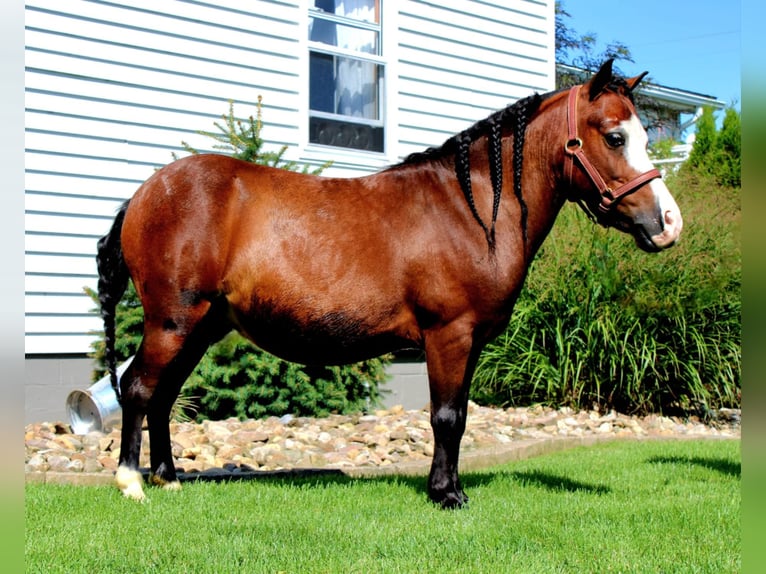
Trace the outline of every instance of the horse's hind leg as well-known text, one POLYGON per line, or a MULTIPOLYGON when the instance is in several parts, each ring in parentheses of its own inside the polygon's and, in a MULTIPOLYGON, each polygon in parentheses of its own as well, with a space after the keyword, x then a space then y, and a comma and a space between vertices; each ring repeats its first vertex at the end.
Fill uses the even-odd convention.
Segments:
POLYGON ((467 504, 468 498, 463 491, 458 474, 458 464, 460 444, 466 425, 468 395, 471 378, 480 352, 473 344, 471 330, 457 325, 452 325, 426 336, 426 352, 431 401, 431 423, 434 435, 434 454, 428 482, 428 493, 431 500, 445 508, 456 508, 467 504))
POLYGON ((139 374, 140 370, 135 368, 136 364, 142 364, 142 350, 140 347, 134 359, 120 380, 122 398, 121 402, 122 412, 121 444, 118 469, 115 476, 117 486, 126 497, 141 500, 145 498, 142 486, 142 479, 138 469, 142 438, 142 424, 145 414, 146 400, 140 390, 142 386, 139 374))
POLYGON ((141 500, 144 496, 138 465, 141 445, 141 426, 145 415, 149 429, 151 482, 170 489, 179 488, 171 451, 169 427, 169 413, 183 383, 194 368, 210 344, 221 337, 229 329, 216 306, 206 302, 193 308, 187 308, 158 321, 146 318, 144 329, 144 337, 137 355, 121 382, 123 397, 123 417, 122 440, 119 466, 116 478, 119 487, 126 496, 141 500))

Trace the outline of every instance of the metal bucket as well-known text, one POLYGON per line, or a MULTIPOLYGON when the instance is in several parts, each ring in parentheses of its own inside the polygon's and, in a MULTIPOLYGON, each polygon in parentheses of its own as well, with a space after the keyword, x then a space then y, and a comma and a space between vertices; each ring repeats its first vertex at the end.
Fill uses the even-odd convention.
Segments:
MULTIPOLYGON (((76 434, 86 434, 92 431, 108 432, 114 424, 121 421, 121 408, 110 382, 110 376, 106 375, 84 391, 74 390, 68 396, 66 402, 66 409, 72 430, 76 434)), ((133 360, 132 356, 117 368, 118 384, 122 375, 133 360)))

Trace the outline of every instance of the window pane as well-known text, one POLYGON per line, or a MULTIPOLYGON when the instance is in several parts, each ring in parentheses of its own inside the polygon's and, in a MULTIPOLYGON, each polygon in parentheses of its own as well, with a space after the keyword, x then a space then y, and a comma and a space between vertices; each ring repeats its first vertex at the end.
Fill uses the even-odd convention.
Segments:
POLYGON ((335 113, 335 58, 331 55, 320 53, 310 52, 310 70, 309 74, 310 82, 309 91, 310 109, 328 113, 335 113))
POLYGON ((309 124, 309 139, 311 143, 369 151, 380 152, 384 150, 383 139, 383 128, 381 127, 324 118, 310 117, 309 124))
POLYGON ((378 65, 370 62, 341 57, 336 57, 336 79, 337 113, 350 116, 371 119, 379 119, 378 106, 378 65))
POLYGON ((373 23, 379 22, 379 11, 377 7, 378 0, 314 0, 313 4, 314 8, 328 13, 373 23))
POLYGON ((310 106, 313 110, 373 120, 380 120, 379 105, 379 83, 381 68, 378 64, 350 58, 310 52, 310 106))
POLYGON ((342 48, 370 54, 378 54, 378 31, 357 28, 317 18, 310 18, 308 40, 342 48))

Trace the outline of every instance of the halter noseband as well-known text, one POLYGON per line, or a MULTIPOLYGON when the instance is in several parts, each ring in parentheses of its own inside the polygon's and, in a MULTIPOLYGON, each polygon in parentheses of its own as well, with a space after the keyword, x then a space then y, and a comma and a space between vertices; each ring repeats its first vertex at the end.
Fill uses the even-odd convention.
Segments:
MULTIPOLYGON (((613 190, 609 187, 585 154, 582 148, 582 140, 578 137, 577 126, 577 104, 580 85, 570 88, 567 112, 568 138, 564 148, 569 160, 565 162, 565 177, 571 186, 575 159, 579 163, 597 189, 601 197, 598 209, 601 214, 608 214, 621 198, 636 191, 644 184, 656 178, 662 178, 661 172, 654 168, 642 174, 613 190)), ((595 216, 580 198, 576 200, 591 219, 598 220, 595 216)))

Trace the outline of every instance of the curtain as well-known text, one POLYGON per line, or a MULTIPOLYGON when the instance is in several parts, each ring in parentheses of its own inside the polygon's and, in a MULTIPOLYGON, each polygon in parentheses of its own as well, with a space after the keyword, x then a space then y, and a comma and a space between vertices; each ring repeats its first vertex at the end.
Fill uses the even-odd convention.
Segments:
MULTIPOLYGON (((336 76, 337 113, 344 115, 369 119, 378 119, 377 85, 377 67, 374 63, 338 56, 336 76)), ((346 26, 337 26, 337 47, 367 53, 377 53, 377 48, 374 44, 376 37, 373 33, 346 26)), ((359 20, 371 22, 375 22, 375 0, 335 0, 335 13, 359 20)))

